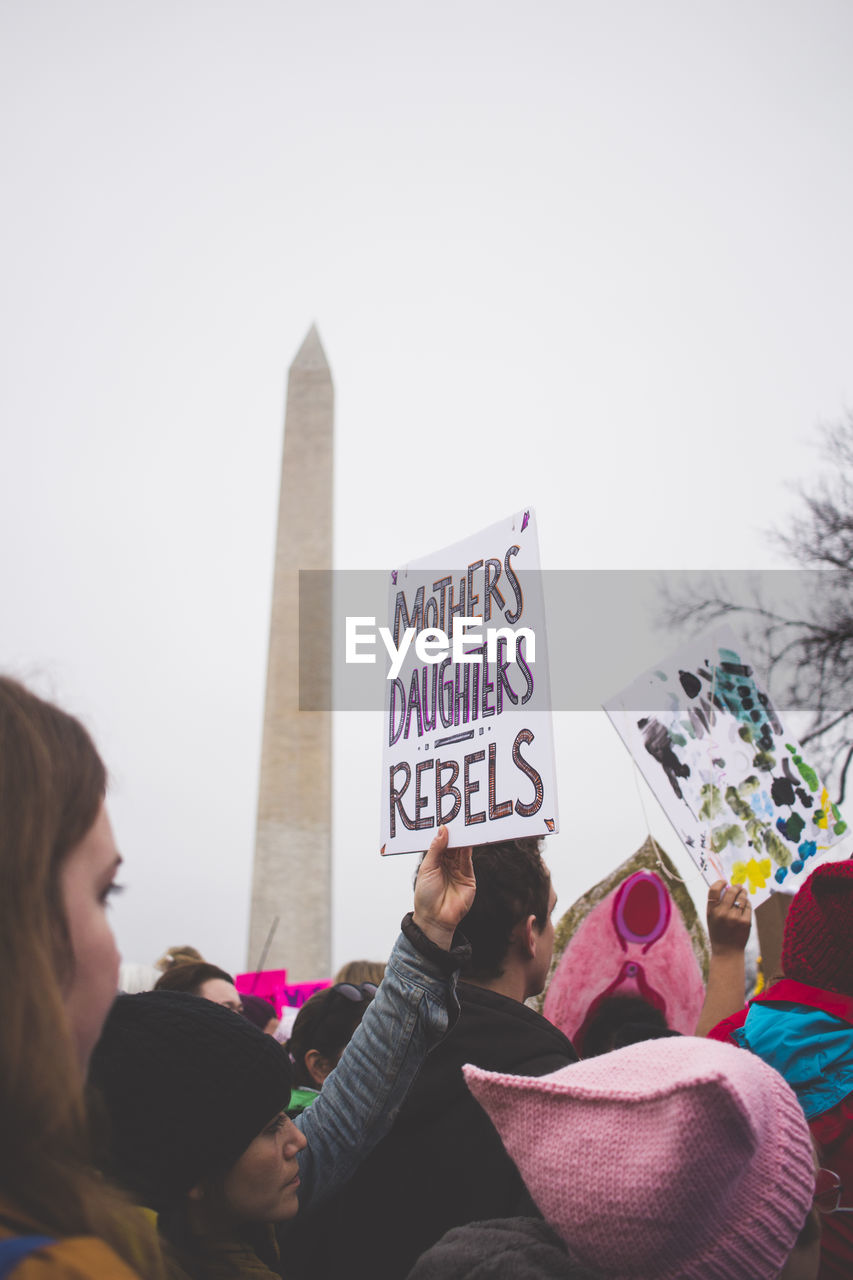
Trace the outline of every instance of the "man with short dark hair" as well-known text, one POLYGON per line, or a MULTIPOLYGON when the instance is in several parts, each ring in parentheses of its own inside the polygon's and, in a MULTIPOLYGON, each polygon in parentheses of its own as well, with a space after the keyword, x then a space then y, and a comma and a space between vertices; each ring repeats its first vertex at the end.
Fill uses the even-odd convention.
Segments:
POLYGON ((552 958, 554 935, 552 915, 556 902, 549 871, 542 858, 537 839, 520 839, 474 848, 475 865, 483 867, 484 883, 466 920, 466 935, 471 945, 471 960, 462 968, 462 978, 466 983, 501 993, 521 1002, 543 990, 552 958))
POLYGON ((375 1280, 402 1280, 420 1254, 452 1227, 488 1218, 537 1213, 494 1128, 465 1085, 460 1067, 466 1063, 515 1075, 542 1076, 578 1060, 566 1036, 523 1002, 544 988, 551 962, 554 932, 551 916, 557 899, 537 840, 527 839, 475 847, 473 856, 478 892, 464 924, 472 953, 457 988, 461 1006, 459 1020, 426 1060, 392 1129, 338 1195, 287 1231, 288 1258, 299 1258, 307 1275, 345 1275, 354 1268, 375 1280))

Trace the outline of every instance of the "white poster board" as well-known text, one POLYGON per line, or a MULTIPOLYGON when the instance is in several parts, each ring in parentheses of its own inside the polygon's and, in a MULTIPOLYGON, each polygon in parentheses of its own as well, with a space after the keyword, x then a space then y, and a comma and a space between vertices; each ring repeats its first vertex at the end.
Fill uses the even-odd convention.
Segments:
MULTIPOLYGON (((441 824, 448 826, 451 847, 548 834, 558 829, 557 802, 544 608, 535 517, 530 509, 390 574, 387 636, 377 636, 378 659, 387 667, 382 780, 381 851, 385 855, 425 850, 441 824)), ((369 651, 371 619, 359 619, 351 637, 369 651)))
POLYGON ((777 889, 793 894, 819 857, 842 837, 847 826, 794 736, 786 732, 770 699, 759 684, 737 638, 729 628, 720 627, 691 642, 660 665, 648 670, 605 704, 605 710, 708 884, 719 878, 746 885, 756 906, 777 889))

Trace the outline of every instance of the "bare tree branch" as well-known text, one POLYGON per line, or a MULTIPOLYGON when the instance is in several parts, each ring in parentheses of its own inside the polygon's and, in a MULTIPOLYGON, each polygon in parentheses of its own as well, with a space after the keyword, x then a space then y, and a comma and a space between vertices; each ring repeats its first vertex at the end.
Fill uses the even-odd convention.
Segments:
POLYGON ((838 791, 838 804, 844 798, 847 776, 853 754, 849 731, 850 693, 853 682, 853 413, 848 412, 840 422, 822 428, 822 454, 830 470, 809 485, 799 487, 801 511, 786 532, 775 531, 770 537, 797 565, 813 571, 802 578, 803 591, 790 607, 767 599, 767 581, 756 582, 749 598, 737 600, 732 582, 718 577, 662 591, 665 625, 699 631, 724 620, 735 622, 771 682, 771 695, 781 708, 803 712, 807 720, 799 742, 809 745, 827 783, 838 791))

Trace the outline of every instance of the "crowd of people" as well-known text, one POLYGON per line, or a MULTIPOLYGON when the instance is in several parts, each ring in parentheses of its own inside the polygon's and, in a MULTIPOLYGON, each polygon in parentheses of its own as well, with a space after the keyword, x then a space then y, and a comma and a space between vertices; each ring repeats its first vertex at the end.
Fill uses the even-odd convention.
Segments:
POLYGON ((748 894, 721 881, 709 889, 708 922, 712 956, 705 1006, 693 1035, 675 1034, 657 1010, 613 1005, 602 1019, 595 1049, 579 1056, 570 1040, 527 1002, 546 986, 554 944, 555 891, 537 839, 452 850, 442 827, 418 868, 412 910, 384 968, 343 974, 305 1005, 285 1036, 269 1003, 238 992, 231 975, 195 953, 169 953, 149 989, 119 995, 119 958, 106 911, 120 861, 106 811, 106 769, 82 724, 10 679, 0 677, 0 1012, 0 1276, 18 1280, 235 1280, 279 1276, 305 1280, 350 1274, 406 1280, 545 1278, 630 1280, 837 1280, 853 1272, 853 967, 853 861, 819 865, 795 897, 786 922, 781 975, 744 1009, 743 952, 751 925, 748 894))

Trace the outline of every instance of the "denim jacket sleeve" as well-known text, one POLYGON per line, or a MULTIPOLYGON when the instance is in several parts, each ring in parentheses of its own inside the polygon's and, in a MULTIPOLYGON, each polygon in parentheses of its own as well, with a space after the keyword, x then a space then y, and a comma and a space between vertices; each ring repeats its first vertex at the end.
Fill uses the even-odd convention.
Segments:
POLYGON ((295 1119, 308 1142, 300 1155, 300 1212, 318 1203, 348 1179, 358 1165, 392 1125, 426 1054, 444 1035, 459 1012, 455 989, 459 965, 467 952, 467 945, 443 953, 426 940, 408 916, 387 963, 385 974, 375 996, 336 1068, 327 1076, 318 1099, 295 1119))

